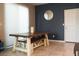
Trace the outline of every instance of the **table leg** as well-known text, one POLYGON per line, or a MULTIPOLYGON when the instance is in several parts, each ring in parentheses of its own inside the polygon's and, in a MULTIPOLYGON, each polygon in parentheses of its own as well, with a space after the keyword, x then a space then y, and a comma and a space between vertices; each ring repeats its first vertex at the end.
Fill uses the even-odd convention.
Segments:
POLYGON ((46 44, 49 45, 48 35, 46 34, 45 33, 46 40, 46 44))
POLYGON ((15 47, 16 43, 15 42, 17 41, 14 41, 13 47, 13 51, 12 49, 13 53, 15 51, 15 47))
POLYGON ((33 44, 31 44, 31 52, 32 54, 34 49, 33 48, 33 44))
POLYGON ((27 38, 27 46, 26 44, 27 50, 27 55, 30 56, 31 54, 31 48, 32 50, 31 45, 31 39, 29 38, 27 38))
POLYGON ((15 42, 14 40, 13 48, 13 52, 15 52, 16 47, 18 38, 17 36, 15 42))
POLYGON ((44 46, 46 46, 47 45, 46 40, 45 38, 44 40, 44 46))

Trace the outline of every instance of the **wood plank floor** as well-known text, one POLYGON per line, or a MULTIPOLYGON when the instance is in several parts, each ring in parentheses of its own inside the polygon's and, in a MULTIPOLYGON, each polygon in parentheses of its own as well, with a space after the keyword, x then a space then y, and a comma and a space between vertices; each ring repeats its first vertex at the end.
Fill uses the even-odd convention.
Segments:
MULTIPOLYGON (((32 56, 74 56, 73 52, 74 44, 75 43, 69 43, 61 42, 57 42, 53 41, 55 42, 51 41, 53 42, 50 41, 50 45, 45 47, 43 46, 39 47, 35 49, 34 50, 34 54, 33 52, 32 56)), ((0 52, 0 56, 27 56, 27 54, 23 52, 18 51, 14 52, 13 53, 11 48, 9 49, 8 49, 2 52, 0 52)))

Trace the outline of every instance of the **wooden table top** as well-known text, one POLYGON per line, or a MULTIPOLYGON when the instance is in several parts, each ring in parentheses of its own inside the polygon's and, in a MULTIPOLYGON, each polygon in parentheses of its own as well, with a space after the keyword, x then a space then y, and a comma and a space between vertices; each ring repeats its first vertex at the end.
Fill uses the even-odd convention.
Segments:
POLYGON ((46 34, 46 32, 36 32, 32 34, 30 33, 19 33, 13 34, 9 34, 9 36, 21 37, 30 37, 39 35, 46 34))

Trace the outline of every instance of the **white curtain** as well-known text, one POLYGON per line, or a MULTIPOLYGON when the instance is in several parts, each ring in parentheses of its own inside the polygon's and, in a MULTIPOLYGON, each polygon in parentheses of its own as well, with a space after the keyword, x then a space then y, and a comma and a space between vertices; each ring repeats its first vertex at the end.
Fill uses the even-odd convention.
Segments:
POLYGON ((29 32, 29 9, 26 7, 16 4, 6 3, 5 6, 5 36, 6 46, 10 47, 11 46, 12 46, 15 38, 9 36, 9 34, 16 33, 24 33, 29 32))

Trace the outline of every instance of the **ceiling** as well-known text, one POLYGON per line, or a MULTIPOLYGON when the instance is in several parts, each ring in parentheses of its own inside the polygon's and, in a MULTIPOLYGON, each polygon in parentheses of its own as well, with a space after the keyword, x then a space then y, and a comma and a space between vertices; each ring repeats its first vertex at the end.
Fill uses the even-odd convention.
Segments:
POLYGON ((46 3, 31 3, 31 4, 36 6, 39 5, 48 4, 46 3))

